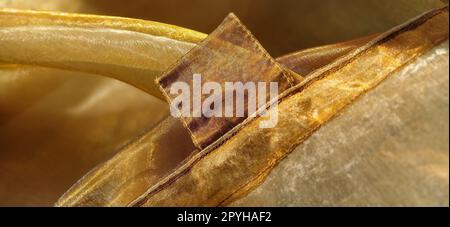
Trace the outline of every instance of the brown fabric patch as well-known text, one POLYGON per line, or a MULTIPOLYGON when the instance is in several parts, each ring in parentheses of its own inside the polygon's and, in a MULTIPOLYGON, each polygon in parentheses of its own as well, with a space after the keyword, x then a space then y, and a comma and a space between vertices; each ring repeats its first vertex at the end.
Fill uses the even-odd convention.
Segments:
MULTIPOLYGON (((182 58, 177 64, 164 75, 156 80, 169 102, 179 95, 170 94, 171 85, 177 82, 184 82, 190 85, 191 98, 193 92, 193 74, 201 74, 202 78, 202 85, 206 82, 216 82, 220 84, 222 88, 222 98, 221 103, 224 104, 225 92, 224 82, 253 82, 257 85, 260 82, 266 82, 266 101, 269 101, 269 82, 278 82, 278 92, 280 93, 298 82, 302 78, 289 70, 283 68, 265 51, 261 45, 237 18, 234 14, 229 14, 215 31, 214 31, 203 41, 182 58)), ((212 117, 208 118, 201 114, 201 117, 195 116, 185 117, 181 117, 181 119, 190 132, 192 138, 195 145, 199 148, 204 148, 213 142, 225 133, 248 117, 252 113, 248 113, 247 106, 247 95, 245 95, 244 104, 244 117, 212 117)), ((210 94, 205 95, 201 94, 202 101, 206 99, 210 94)), ((222 105, 222 114, 225 110, 225 105, 222 105)), ((266 103, 258 103, 257 107, 262 105, 266 103)), ((191 100, 191 114, 192 112, 192 99, 191 100)), ((234 103, 237 103, 234 97, 234 103)))

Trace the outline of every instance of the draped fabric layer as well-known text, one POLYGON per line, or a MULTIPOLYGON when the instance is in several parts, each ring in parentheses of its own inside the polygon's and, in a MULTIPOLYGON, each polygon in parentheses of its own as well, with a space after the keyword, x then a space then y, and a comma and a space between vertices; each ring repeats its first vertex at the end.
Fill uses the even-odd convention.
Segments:
POLYGON ((155 80, 193 49, 204 47, 206 34, 168 24, 128 18, 4 9, 0 10, 0 184, 0 204, 51 205, 60 197, 55 206, 249 206, 384 205, 448 205, 448 132, 448 109, 448 12, 446 8, 429 12, 389 31, 345 42, 302 50, 274 59, 276 63, 297 77, 297 81, 279 96, 279 123, 274 129, 259 129, 260 118, 246 120, 229 130, 224 130, 206 146, 195 144, 182 121, 168 115, 168 106, 155 80))
POLYGON ((377 37, 368 43, 332 63, 314 72, 297 85, 281 94, 279 100, 279 122, 275 128, 262 129, 258 127, 261 118, 251 119, 242 123, 230 131, 213 144, 195 155, 171 174, 152 187, 144 194, 130 204, 134 206, 210 206, 225 205, 241 197, 259 185, 276 165, 299 144, 303 142, 315 131, 360 96, 375 87, 389 76, 439 44, 448 39, 448 7, 440 10, 432 11, 377 37))

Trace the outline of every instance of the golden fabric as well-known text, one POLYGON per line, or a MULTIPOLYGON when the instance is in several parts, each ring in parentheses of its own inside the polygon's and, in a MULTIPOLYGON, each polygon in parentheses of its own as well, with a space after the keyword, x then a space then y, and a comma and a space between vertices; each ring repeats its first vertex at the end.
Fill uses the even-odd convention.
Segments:
MULTIPOLYGON (((163 99, 153 79, 165 71, 207 35, 194 31, 160 23, 114 17, 92 16, 29 11, 1 10, 0 15, 0 62, 7 63, 0 66, 0 204, 50 204, 78 178, 91 170, 60 198, 56 206, 190 205, 246 205, 250 204, 267 205, 257 201, 266 195, 268 186, 262 185, 260 191, 236 201, 263 182, 270 169, 297 146, 314 140, 307 136, 341 111, 344 106, 352 106, 353 99, 373 88, 386 77, 401 69, 448 37, 448 16, 429 26, 431 19, 417 28, 409 27, 410 31, 368 44, 356 51, 361 55, 354 56, 354 50, 379 36, 371 36, 353 41, 305 50, 276 59, 281 65, 309 78, 293 91, 281 102, 283 118, 276 129, 257 132, 254 126, 258 120, 244 123, 239 129, 221 139, 209 149, 201 151, 195 148, 188 133, 179 120, 169 117, 159 123, 167 114, 167 104, 153 98, 163 99), (92 73, 120 79, 152 95, 148 95, 120 82, 96 76, 92 73), (341 68, 343 59, 349 60, 352 65, 341 68), (363 71, 377 74, 361 75, 363 71), (19 137, 24 139, 22 143, 17 142, 19 137), (191 170, 182 172, 188 165, 191 170), (53 69, 34 66, 60 68, 53 69)), ((410 197, 405 196, 401 199, 372 197, 365 205, 381 204, 437 204, 433 197, 423 196, 421 200, 412 201, 410 197)), ((439 193, 448 189, 448 174, 443 173, 443 181, 419 182, 412 189, 425 185, 439 193)), ((426 167, 424 174, 442 173, 442 166, 426 167)), ((287 205, 287 196, 269 204, 287 205)), ((319 199, 299 203, 312 205, 322 204, 319 199)), ((320 37, 320 29, 308 35, 320 37)), ((364 192, 352 202, 364 200, 364 192)), ((330 205, 347 204, 331 200, 330 205)), ((406 177, 418 172, 403 172, 406 177)), ((325 43, 325 32, 319 42, 325 43)), ((448 193, 440 197, 448 201, 448 193)), ((281 54, 284 42, 279 41, 281 54)), ((404 15, 414 11, 404 10, 404 15)), ((439 159, 431 159, 431 165, 439 159)), ((347 192, 342 190, 340 196, 347 192)))
MULTIPOLYGON (((140 195, 147 189, 160 179, 166 175, 190 155, 197 152, 188 132, 179 120, 169 116, 155 128, 147 131, 140 138, 128 145, 131 147, 139 147, 142 149, 132 149, 126 148, 121 150, 114 158, 103 163, 88 174, 68 191, 57 203, 58 206, 122 206, 129 203, 140 195), (162 155, 168 155, 172 159, 166 158, 162 163, 158 157, 162 155), (116 198, 120 196, 120 200, 116 198)), ((316 51, 304 50, 294 54, 284 56, 283 59, 276 59, 276 61, 293 63, 297 62, 296 67, 306 63, 302 60, 307 59, 310 52, 317 56, 316 51), (305 56, 298 60, 297 55, 305 56)), ((336 53, 333 44, 330 49, 326 48, 322 48, 322 54, 323 58, 317 58, 319 63, 323 59, 328 60, 327 52, 336 53)), ((346 44, 335 44, 340 47, 346 44)), ((355 47, 353 41, 351 48, 355 47)))
POLYGON ((307 79, 293 88, 286 91, 279 105, 279 124, 273 129, 259 129, 258 124, 260 119, 243 123, 213 144, 209 149, 202 150, 181 167, 151 188, 143 195, 129 205, 138 206, 206 206, 225 205, 244 195, 261 183, 273 167, 297 145, 303 141, 338 112, 362 94, 377 85, 388 76, 414 59, 448 38, 448 8, 442 10, 434 11, 378 37, 357 50, 329 65, 312 73, 307 79))
POLYGON ((232 203, 232 206, 442 206, 448 206, 449 199, 448 180, 448 137, 448 96, 449 82, 448 71, 449 70, 448 40, 418 58, 400 70, 395 72, 378 86, 362 96, 314 133, 304 142, 295 147, 291 154, 277 165, 262 184, 243 198, 232 203))
POLYGON ((163 99, 154 82, 155 78, 163 72, 179 58, 192 48, 199 41, 205 38, 203 34, 186 29, 160 23, 147 21, 109 17, 27 11, 0 10, 0 33, 1 43, 0 62, 18 64, 34 65, 74 70, 109 76, 133 85, 154 96, 163 99), (85 52, 91 52, 87 56, 85 52))

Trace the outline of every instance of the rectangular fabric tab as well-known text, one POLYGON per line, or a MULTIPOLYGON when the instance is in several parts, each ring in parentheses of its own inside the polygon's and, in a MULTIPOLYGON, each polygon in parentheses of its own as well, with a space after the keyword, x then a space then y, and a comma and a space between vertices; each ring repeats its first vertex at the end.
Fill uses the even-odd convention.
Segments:
POLYGON ((277 93, 280 93, 298 82, 302 78, 290 70, 282 68, 264 49, 261 45, 237 18, 234 14, 229 14, 218 28, 197 46, 180 59, 178 63, 164 75, 156 80, 171 106, 172 110, 176 109, 186 127, 190 131, 194 144, 199 148, 204 148, 255 112, 255 105, 257 109, 270 100, 270 82, 277 82, 277 93), (244 92, 243 97, 238 95, 240 90, 244 92), (242 106, 244 111, 238 109, 242 106), (250 105, 253 100, 254 104, 250 105))

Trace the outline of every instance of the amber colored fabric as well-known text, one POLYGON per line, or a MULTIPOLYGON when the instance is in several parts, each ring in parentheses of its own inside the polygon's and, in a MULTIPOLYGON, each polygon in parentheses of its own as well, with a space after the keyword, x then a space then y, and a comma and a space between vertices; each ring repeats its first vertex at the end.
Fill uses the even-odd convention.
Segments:
MULTIPOLYGON (((93 169, 75 184, 60 198, 56 204, 58 206, 123 206, 129 203, 138 197, 154 184, 170 173, 179 165, 190 156, 198 152, 193 143, 189 133, 180 120, 169 116, 153 129, 145 132, 122 149, 117 155, 93 169), (171 158, 160 159, 155 157, 164 156, 166 155, 171 158), (161 164, 160 160, 164 160, 161 164)), ((314 53, 316 57, 318 52, 308 49, 294 54, 284 56, 283 60, 275 59, 279 62, 283 62, 287 61, 297 66, 301 66, 308 63, 304 61, 298 61, 297 55, 302 55, 302 59, 307 59, 310 53, 314 53)), ((328 52, 337 53, 333 48, 335 46, 331 44, 330 48, 319 48, 321 51, 321 55, 328 59, 328 52)), ((323 58, 316 58, 318 62, 323 58)), ((345 44, 335 44, 341 46, 345 44)))
MULTIPOLYGON (((11 156, 11 164, 20 167, 21 171, 13 172, 9 164, 1 166, 2 186, 9 185, 0 189, 2 196, 2 204, 12 204, 49 205, 72 182, 105 157, 114 154, 114 150, 120 148, 122 143, 133 140, 118 156, 100 165, 83 178, 61 198, 59 205, 89 206, 98 205, 122 206, 129 203, 170 172, 195 150, 187 132, 176 119, 168 119, 159 124, 154 130, 146 130, 144 134, 135 139, 137 131, 150 127, 164 114, 167 114, 165 106, 152 99, 146 99, 144 94, 122 84, 92 75, 77 75, 75 73, 28 67, 11 70, 2 70, 2 86, 0 99, 3 105, 2 112, 9 116, 0 120, 14 122, 10 127, 1 127, 2 132, 7 133, 16 130, 16 134, 9 134, 0 141, 3 160, 7 162, 11 156), (82 107, 86 110, 75 115, 70 112, 63 112, 71 105, 82 107), (127 110, 120 113, 120 108, 112 108, 111 100, 128 105, 121 106, 127 110), (23 116, 10 120, 21 111, 32 105, 26 112, 26 122, 23 116), (55 114, 49 115, 48 112, 59 108, 63 117, 55 118, 55 114), (11 105, 11 98, 16 94, 21 94, 21 100, 11 105), (3 83, 12 75, 19 83, 3 83), (57 124, 48 131, 37 131, 51 124, 57 124), (23 134, 28 124, 35 124, 35 130, 28 130, 23 134), (57 102, 65 97, 73 97, 65 102, 57 102), (52 143, 52 139, 61 139, 62 143, 52 143), (25 172, 36 173, 16 177, 25 172), (18 138, 25 138, 20 142, 12 143, 18 138), (45 151, 46 156, 38 155, 40 151, 45 151), (77 156, 77 152, 84 152, 84 156, 77 156), (77 163, 82 163, 83 168, 78 169, 77 163), (49 98, 42 101, 46 94, 50 94, 49 98), (47 158, 59 155, 60 159, 47 158), (74 171, 63 171, 69 167, 74 171), (28 86, 36 82, 38 86, 28 86), (61 81, 55 73, 61 75, 61 81), (21 186, 15 189, 9 186, 21 186), (19 122, 23 127, 16 127, 19 122), (86 99, 91 96, 97 99, 86 99), (5 147, 12 144, 16 147, 10 147, 5 147), (46 174, 47 178, 38 175, 46 174), (65 131, 74 128, 78 130, 65 131)), ((405 7, 391 7, 390 3, 383 6, 394 11, 385 15, 396 15, 395 19, 376 20, 374 27, 370 22, 376 17, 369 14, 356 27, 350 26, 342 19, 340 24, 330 28, 328 23, 327 29, 319 29, 311 25, 309 31, 299 30, 305 38, 299 40, 298 36, 286 37, 288 42, 272 42, 259 32, 258 37, 264 39, 264 44, 270 43, 272 51, 274 47, 289 45, 296 42, 306 46, 316 43, 327 43, 367 32, 380 31, 423 9, 411 1, 405 1, 409 9, 413 8, 417 11, 405 10, 405 7), (337 36, 326 34, 338 31, 342 34, 337 36)), ((28 12, 22 15, 24 20, 10 20, 34 24, 48 23, 49 28, 54 25, 65 27, 78 17, 70 16, 70 20, 54 17, 43 19, 28 12)), ((121 17, 104 19, 92 20, 88 27, 96 27, 100 26, 104 29, 114 29, 115 20, 122 21, 121 17)), ((275 22, 271 21, 267 25, 269 32, 273 33, 275 22)), ((133 23, 145 23, 142 21, 130 20, 127 28, 133 27, 133 23)), ((86 28, 83 23, 76 22, 70 25, 86 28)), ((301 61, 305 63, 300 69, 307 68, 311 62, 301 61)), ((45 45, 43 50, 52 50, 52 45, 45 45)), ((75 70, 80 70, 79 65, 69 65, 75 70)), ((312 20, 310 16, 304 23, 323 20, 312 20)), ((203 17, 198 17, 203 25, 205 21, 203 17)), ((285 53, 281 47, 276 52, 285 53)), ((106 1, 105 5, 110 5, 112 1, 106 1)), ((320 14, 311 16, 313 17, 320 18, 320 14)), ((292 28, 297 28, 296 24, 291 24, 292 28)), ((111 54, 124 53, 111 51, 111 54)), ((97 69, 91 65, 88 69, 97 69)), ((143 10, 148 14, 148 7, 143 10)), ((335 16, 328 19, 335 21, 335 16)), ((91 30, 86 29, 85 35, 91 30)), ((2 17, 6 20, 12 17, 2 17)), ((328 51, 334 52, 331 47, 328 51)))
MULTIPOLYGON (((119 175, 111 175, 111 177, 106 176, 106 177, 102 176, 102 174, 97 174, 99 170, 95 171, 91 171, 93 172, 91 174, 87 176, 76 185, 68 192, 66 194, 60 201, 57 205, 69 206, 72 205, 94 205, 98 203, 92 203, 89 201, 91 201, 97 200, 103 197, 108 197, 115 194, 111 194, 112 190, 107 187, 104 186, 109 185, 110 182, 113 186, 115 181, 112 179, 118 179, 116 183, 121 183, 120 178, 112 177, 115 176, 125 176, 122 174, 124 170, 123 169, 122 173, 116 173, 119 175), (86 200, 82 198, 86 196, 92 197, 90 198, 92 199, 86 200), (100 178, 101 179, 103 180, 99 183, 100 178), (82 193, 83 191, 87 192, 88 193, 82 193), (97 178, 99 180, 94 180, 97 178), (90 192, 89 193, 90 190, 94 190, 90 192), (109 181, 112 180, 114 181, 109 181), (90 182, 92 183, 87 183, 90 182), (105 183, 100 183, 103 182, 105 183), (71 199, 66 199, 69 198, 71 199)), ((206 189, 201 186, 197 187, 189 186, 189 184, 188 184, 184 186, 180 185, 180 187, 187 188, 191 188, 196 193, 200 193, 200 195, 198 194, 194 197, 173 196, 173 199, 177 198, 180 199, 185 198, 184 202, 180 202, 179 200, 175 201, 170 201, 169 197, 162 196, 162 197, 158 196, 158 201, 165 201, 165 204, 180 205, 212 205, 213 203, 214 202, 208 203, 202 203, 205 201, 199 201, 202 197, 200 192, 197 190, 202 190, 206 189), (192 198, 192 200, 188 200, 187 198, 192 198)), ((213 174, 214 172, 210 174, 206 175, 201 174, 210 171, 210 169, 205 169, 205 172, 202 171, 200 167, 193 166, 194 170, 198 170, 200 174, 200 175, 198 175, 203 177, 208 176, 208 175, 212 177, 215 176, 216 179, 221 178, 223 176, 227 176, 227 174, 223 172, 219 174, 221 177, 217 177, 219 173, 215 174, 213 174)), ((215 190, 219 188, 221 186, 227 186, 225 182, 218 184, 218 182, 214 181, 208 182, 210 181, 201 181, 204 182, 206 188, 210 188, 215 190)), ((171 186, 166 189, 165 188, 167 185, 163 183, 158 185, 162 185, 164 189, 163 192, 166 192, 174 189, 169 189, 171 188, 176 188, 179 183, 179 181, 162 181, 165 182, 171 186)), ((220 151, 224 151, 224 153, 220 152, 211 152, 216 155, 222 154, 226 156, 223 157, 236 157, 237 159, 237 156, 232 156, 233 151, 231 149, 227 151, 222 150, 220 151)), ((383 49, 380 47, 384 47, 386 46, 382 45, 382 41, 376 45, 372 43, 373 47, 372 50, 375 49, 383 49)), ((361 89, 362 84, 357 83, 354 85, 358 92, 362 92, 361 89), (358 85, 359 84, 359 86, 355 86, 358 85)), ((172 133, 167 133, 167 134, 171 139, 168 140, 176 141, 177 137, 175 136, 170 136, 171 134, 175 132, 175 131, 170 132, 172 133)), ((424 45, 424 50, 421 51, 419 48, 417 53, 414 54, 419 54, 426 50, 425 49, 429 48, 428 45, 432 45, 432 43, 426 45, 425 47, 424 45)), ((196 163, 195 159, 188 158, 186 162, 189 164, 196 163)), ((128 153, 127 156, 132 156, 133 154, 133 150, 129 150, 123 153, 128 153)), ((100 169, 109 168, 110 164, 109 162, 108 164, 101 166, 100 169)), ((103 203, 103 205, 121 205, 117 203, 116 203, 103 203)), ((175 143, 168 143, 170 144, 166 144, 166 145, 169 150, 172 145, 173 147, 175 143)), ((144 147, 150 147, 157 150, 158 146, 152 146, 144 145, 144 147)), ((189 177, 190 173, 188 171, 187 176, 183 176, 182 180, 183 179, 189 179, 189 177)), ((183 134, 183 138, 189 137, 186 130, 183 134)), ((171 124, 178 124, 180 123, 175 120, 171 120, 171 124)), ((391 68, 393 68, 402 67, 398 65, 396 66, 391 66, 393 67, 388 69, 389 70, 394 70, 391 68)), ((131 173, 128 177, 132 177, 129 182, 133 182, 134 176, 133 178, 131 173)), ((291 124, 294 122, 287 122, 286 124, 294 126, 297 124, 291 124)), ((251 159, 252 158, 248 158, 242 157, 242 161, 247 160, 251 159)), ((316 73, 316 75, 321 75, 325 72, 320 72, 319 68, 319 72, 316 73)), ((294 140, 297 138, 296 135, 292 135, 292 139, 294 140)), ((265 137, 263 138, 259 138, 259 140, 264 141, 266 141, 265 137)), ((154 183, 148 181, 148 186, 150 186, 154 183)), ((266 147, 262 146, 257 148, 266 149, 266 147)), ((144 144, 145 144, 145 140, 144 140, 139 143, 144 144)), ((277 162, 271 162, 273 166, 277 162)), ((353 56, 355 60, 356 60, 360 59, 353 56)), ((210 161, 212 160, 207 157, 205 158, 210 161)), ((203 160, 201 163, 207 164, 203 160)), ((289 130, 286 130, 285 133, 288 133, 289 130)), ((122 161, 125 163, 131 164, 128 162, 122 161)), ((370 63, 370 61, 366 61, 366 63, 370 63)), ((416 34, 423 34, 421 33, 413 33, 416 34)), ((360 53, 364 52, 360 50, 359 53, 360 53)), ((381 58, 385 55, 380 55, 381 58)), ((389 62, 385 62, 388 63, 392 63, 390 60, 389 62)), ((323 83, 327 82, 327 80, 326 79, 323 83)), ((284 127, 288 127, 284 124, 283 123, 284 127)), ((145 152, 145 149, 143 149, 142 152, 145 152)), ((264 150, 270 153, 267 154, 271 154, 270 152, 266 150, 264 150)), ((246 152, 241 152, 241 154, 244 153, 248 153, 246 152)), ((182 195, 186 195, 183 193, 179 194, 182 195)), ((309 105, 304 106, 308 108, 309 105)), ((294 117, 290 119, 297 119, 294 117)), ((244 139, 241 137, 237 137, 235 138, 240 138, 244 139)), ((132 197, 131 193, 130 195, 130 199, 132 197)), ((379 52, 380 54, 385 52, 379 52)), ((302 95, 302 92, 298 93, 302 95)), ((295 132, 295 130, 294 130, 290 132, 295 132)), ((286 141, 287 144, 290 141, 286 141)), ((248 150, 252 152, 252 149, 248 150)), ((228 178, 224 177, 224 180, 228 178)), ((261 178, 257 178, 261 180, 263 179, 261 178)), ((234 187, 232 184, 230 187, 234 187)), ((156 197, 150 197, 153 199, 156 197)), ((242 143, 243 141, 238 140, 242 143)), ((247 129, 251 131, 253 130, 249 129, 247 129)), ((137 163, 135 162, 130 162, 132 163, 137 163)), ((161 178, 164 174, 160 176, 161 178)), ((384 76, 388 76, 386 75, 381 75, 384 76)), ((177 150, 175 149, 170 149, 173 150, 177 150)), ((251 172, 250 172, 251 175, 253 173, 251 172)), ((118 189, 113 189, 116 190, 120 190, 118 189)), ((253 133, 257 133, 256 131, 253 133)), ((276 138, 278 137, 274 137, 272 138, 276 138)), ((196 157, 195 155, 194 153, 194 157, 196 157)), ((254 173, 256 174, 256 172, 252 172, 254 173)), ((233 181, 235 180, 237 179, 233 179, 233 181)), ((256 183, 253 185, 257 185, 256 183)), ((442 36, 445 37, 445 35, 442 36)), ((269 137, 266 138, 269 139, 269 137)), ((254 156, 251 157, 254 158, 254 156)), ((117 187, 120 188, 120 186, 117 187)), ((362 64, 364 63, 359 63, 362 64)), ((355 70, 357 69, 356 67, 355 70)), ((234 139, 229 139, 232 140, 234 139)), ((228 141, 227 144, 229 143, 228 141)), ((237 142, 236 145, 237 147, 237 142)), ((286 149, 285 152, 287 151, 286 149)), ((254 161, 257 162, 259 161, 254 161)), ((264 164, 259 164, 262 165, 264 164)))
POLYGON ((217 147, 201 151, 176 171, 151 188, 143 195, 130 204, 134 206, 210 206, 225 205, 244 195, 261 183, 274 166, 323 124, 361 95, 373 88, 394 72, 401 68, 448 38, 448 8, 433 11, 382 35, 355 51, 333 63, 315 72, 306 80, 290 90, 286 91, 279 105, 279 123, 275 128, 267 129, 258 128, 259 119, 242 123, 241 127, 231 131, 215 143, 217 147))

